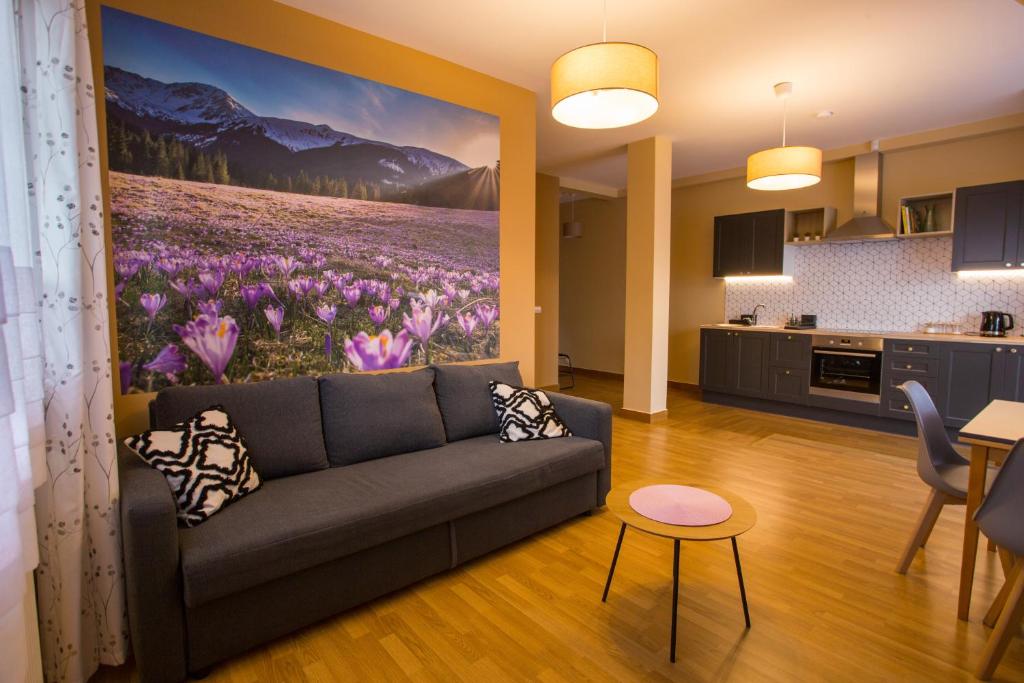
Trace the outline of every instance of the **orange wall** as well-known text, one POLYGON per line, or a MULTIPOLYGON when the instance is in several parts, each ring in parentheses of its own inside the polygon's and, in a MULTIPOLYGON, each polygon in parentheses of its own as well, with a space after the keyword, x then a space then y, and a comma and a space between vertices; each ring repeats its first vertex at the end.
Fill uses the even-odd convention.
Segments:
MULTIPOLYGON (((535 191, 535 93, 423 53, 268 0, 208 0, 204 2, 173 0, 107 0, 103 4, 217 37, 420 93, 499 116, 501 137, 500 240, 501 294, 501 358, 519 360, 525 383, 534 383, 535 191)), ((145 407, 151 395, 138 394, 121 397, 116 383, 117 372, 113 372, 115 384, 115 416, 119 435, 129 433, 146 427, 145 407)), ((86 0, 96 92, 103 93, 102 45, 100 33, 99 0, 86 0)), ((106 145, 104 107, 99 102, 98 111, 101 145, 106 145)), ((117 364, 117 335, 112 333, 113 360, 117 364)), ((101 154, 104 185, 107 178, 106 155, 101 154)), ((105 196, 105 214, 110 215, 109 197, 105 196)), ((108 223, 108 262, 112 262, 108 223)), ((116 331, 116 322, 111 309, 111 329, 116 331)), ((113 292, 112 271, 107 282, 113 292)))

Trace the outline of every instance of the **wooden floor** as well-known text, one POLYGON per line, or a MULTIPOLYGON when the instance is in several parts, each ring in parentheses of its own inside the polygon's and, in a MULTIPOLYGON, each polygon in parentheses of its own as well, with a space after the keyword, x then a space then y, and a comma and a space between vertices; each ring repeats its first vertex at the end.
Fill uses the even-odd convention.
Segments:
MULTIPOLYGON (((207 682, 424 680, 453 681, 541 680, 549 683, 588 680, 717 681, 968 681, 988 633, 980 621, 1002 578, 995 555, 981 551, 970 624, 956 620, 956 600, 963 508, 947 509, 906 577, 895 574, 894 565, 928 491, 915 474, 913 439, 705 404, 682 390, 670 389, 668 421, 652 425, 615 418, 613 484, 650 476, 680 483, 720 485, 746 497, 758 509, 759 522, 740 542, 753 627, 745 631, 729 542, 684 545, 681 564, 678 662, 668 664, 672 542, 627 531, 609 601, 599 602, 619 524, 607 510, 572 521, 482 559, 295 634, 214 669, 207 682)), ((575 393, 618 403, 622 385, 607 379, 579 378, 575 393)), ((997 672, 996 680, 1024 682, 1024 643, 1016 639, 997 672)), ((130 667, 100 672, 99 681, 135 680, 130 667)))

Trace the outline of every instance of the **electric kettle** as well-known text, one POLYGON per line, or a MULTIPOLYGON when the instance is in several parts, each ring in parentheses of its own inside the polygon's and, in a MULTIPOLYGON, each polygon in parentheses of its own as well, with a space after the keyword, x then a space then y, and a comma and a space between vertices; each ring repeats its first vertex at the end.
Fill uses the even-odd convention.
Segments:
POLYGON ((1007 331, 1014 328, 1014 321, 1013 316, 1007 313, 996 311, 987 311, 982 313, 982 318, 980 334, 983 336, 1000 337, 1006 336, 1007 331))

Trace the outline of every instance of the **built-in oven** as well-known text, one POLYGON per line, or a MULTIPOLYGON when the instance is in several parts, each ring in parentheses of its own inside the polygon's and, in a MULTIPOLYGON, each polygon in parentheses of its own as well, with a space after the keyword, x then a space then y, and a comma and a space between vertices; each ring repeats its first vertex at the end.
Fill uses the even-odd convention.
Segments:
POLYGON ((883 338, 834 335, 814 335, 812 339, 812 363, 809 392, 813 395, 875 403, 879 403, 883 362, 883 338))

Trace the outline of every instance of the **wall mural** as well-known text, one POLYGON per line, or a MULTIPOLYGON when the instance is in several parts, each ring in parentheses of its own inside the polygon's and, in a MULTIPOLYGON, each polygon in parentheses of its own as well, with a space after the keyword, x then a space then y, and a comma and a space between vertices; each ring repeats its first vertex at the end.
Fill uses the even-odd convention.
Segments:
POLYGON ((499 353, 499 120, 495 116, 105 7, 101 8, 117 322, 122 392, 154 391, 169 384, 244 382, 292 375, 395 368, 410 365, 497 357, 499 353))

